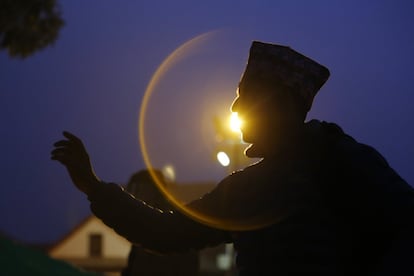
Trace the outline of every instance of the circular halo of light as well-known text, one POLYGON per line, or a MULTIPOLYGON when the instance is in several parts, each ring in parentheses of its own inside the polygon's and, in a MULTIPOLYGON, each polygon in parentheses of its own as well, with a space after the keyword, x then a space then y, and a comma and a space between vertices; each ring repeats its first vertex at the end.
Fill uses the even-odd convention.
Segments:
MULTIPOLYGON (((158 174, 154 173, 158 166, 155 166, 148 150, 148 140, 146 136, 147 127, 146 120, 149 109, 149 103, 154 93, 155 89, 167 72, 169 72, 174 69, 174 65, 187 56, 194 53, 199 47, 204 46, 209 41, 214 40, 217 36, 225 34, 228 35, 228 32, 221 30, 215 30, 197 36, 184 43, 172 52, 161 64, 155 72, 146 88, 140 109, 138 121, 138 130, 139 142, 144 162, 149 170, 154 181, 166 198, 178 209, 191 218, 201 223, 212 227, 226 230, 237 231, 247 230, 260 228, 273 222, 267 214, 253 219, 250 218, 245 221, 241 220, 225 220, 210 216, 202 212, 193 210, 186 205, 186 203, 180 200, 165 187, 165 179, 160 179, 158 174)), ((239 69, 239 77, 244 67, 249 48, 245 47, 244 59, 239 69)), ((170 163, 166 168, 170 175, 177 175, 170 163)), ((234 82, 233 96, 234 97, 238 82, 234 82)), ((251 41, 247 40, 244 42, 250 44, 251 41)), ((226 104, 230 107, 231 101, 226 104)))

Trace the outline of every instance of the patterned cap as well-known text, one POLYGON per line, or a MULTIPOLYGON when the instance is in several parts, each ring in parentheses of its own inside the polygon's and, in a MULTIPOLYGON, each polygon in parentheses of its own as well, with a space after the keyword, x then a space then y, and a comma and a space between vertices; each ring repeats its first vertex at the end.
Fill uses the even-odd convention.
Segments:
POLYGON ((326 67, 299 53, 287 46, 271 44, 255 41, 251 45, 248 62, 244 73, 241 82, 251 81, 254 82, 264 82, 265 84, 277 86, 279 84, 289 88, 293 91, 297 91, 304 100, 307 110, 310 110, 314 97, 318 91, 329 78, 330 72, 326 67))

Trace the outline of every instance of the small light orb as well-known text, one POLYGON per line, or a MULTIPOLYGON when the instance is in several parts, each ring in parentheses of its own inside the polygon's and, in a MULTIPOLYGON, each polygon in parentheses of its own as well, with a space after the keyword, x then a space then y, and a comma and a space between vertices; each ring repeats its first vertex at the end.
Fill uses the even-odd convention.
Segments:
POLYGON ((230 158, 229 157, 225 152, 221 151, 217 153, 217 159, 221 165, 225 167, 229 166, 230 162, 230 158))
POLYGON ((171 165, 165 165, 162 170, 164 177, 170 182, 174 182, 176 177, 175 175, 175 171, 173 166, 171 165))

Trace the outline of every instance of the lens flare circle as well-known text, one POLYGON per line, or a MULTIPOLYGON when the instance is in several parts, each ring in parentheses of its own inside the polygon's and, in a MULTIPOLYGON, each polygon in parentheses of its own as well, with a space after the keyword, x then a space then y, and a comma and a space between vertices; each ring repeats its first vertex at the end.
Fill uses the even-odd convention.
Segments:
MULTIPOLYGON (((212 143, 221 130, 213 122, 213 116, 219 115, 228 123, 228 119, 231 113, 229 108, 236 94, 237 85, 245 65, 251 40, 237 32, 233 30, 214 30, 195 37, 184 43, 172 52, 161 64, 153 75, 148 85, 143 98, 138 119, 138 132, 140 147, 144 161, 158 187, 167 199, 178 209, 186 215, 199 222, 216 228, 228 230, 245 230, 258 228, 271 222, 270 217, 253 219, 231 221, 223 220, 189 208, 186 201, 165 184, 165 179, 159 179, 159 175, 154 173, 150 168, 168 170, 167 177, 177 182, 184 182, 184 176, 192 173, 201 179, 203 174, 210 177, 214 175, 216 183, 231 172, 216 161, 216 155, 220 150, 220 146, 229 147, 228 142, 223 140, 226 144, 219 145, 212 143), (205 70, 201 75, 196 72, 205 70), (197 127, 196 121, 200 122, 197 127)), ((242 160, 243 145, 235 144, 229 146, 233 150, 237 148, 240 156, 236 157, 240 169, 253 160, 242 160)), ((231 169, 239 169, 236 165, 231 169)), ((190 182, 196 180, 190 177, 190 182)), ((233 163, 230 158, 229 163, 233 163)))

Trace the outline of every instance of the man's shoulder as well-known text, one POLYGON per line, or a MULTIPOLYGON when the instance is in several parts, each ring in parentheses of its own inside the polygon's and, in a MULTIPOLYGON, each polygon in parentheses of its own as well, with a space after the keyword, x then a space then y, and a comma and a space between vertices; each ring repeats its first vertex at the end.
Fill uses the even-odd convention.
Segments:
POLYGON ((234 171, 230 174, 224 179, 224 182, 231 183, 241 183, 246 182, 253 177, 257 177, 258 174, 262 173, 262 161, 258 161, 247 166, 245 168, 234 171))
POLYGON ((313 120, 307 123, 308 131, 314 140, 317 140, 320 146, 324 148, 332 158, 339 159, 346 161, 362 163, 366 165, 368 161, 373 161, 377 162, 383 166, 388 166, 386 159, 372 146, 359 142, 353 137, 345 132, 338 124, 330 122, 313 120))

